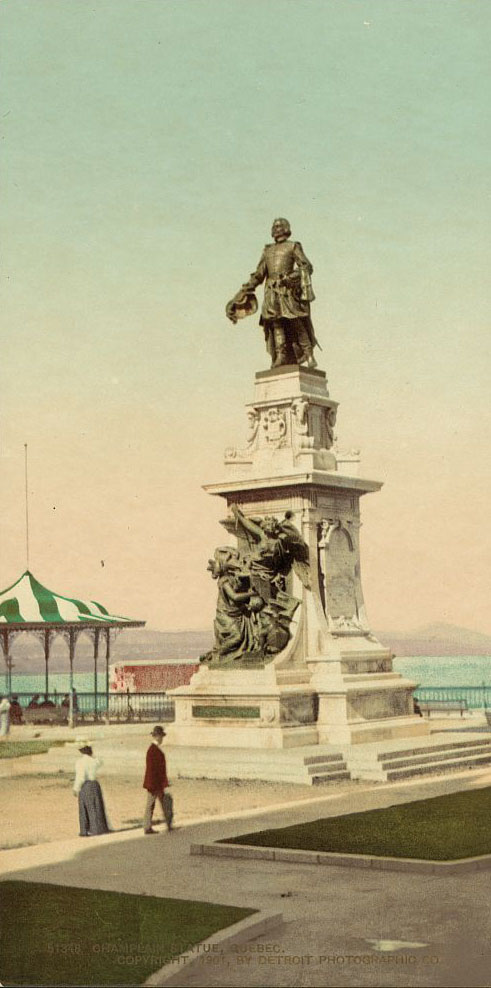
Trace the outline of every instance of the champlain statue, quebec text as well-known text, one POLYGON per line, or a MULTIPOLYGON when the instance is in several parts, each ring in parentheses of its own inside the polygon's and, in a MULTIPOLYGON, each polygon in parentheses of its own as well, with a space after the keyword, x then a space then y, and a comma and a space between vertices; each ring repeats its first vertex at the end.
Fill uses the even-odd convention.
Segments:
POLYGON ((315 299, 311 283, 312 265, 305 255, 301 243, 290 240, 291 232, 289 221, 283 218, 274 219, 271 233, 275 243, 266 245, 256 270, 242 288, 226 306, 226 315, 233 322, 257 312, 256 288, 265 281, 264 295, 260 323, 264 329, 267 350, 270 355, 273 367, 289 364, 306 364, 310 369, 318 366, 312 351, 317 343, 310 315, 310 303, 315 299))

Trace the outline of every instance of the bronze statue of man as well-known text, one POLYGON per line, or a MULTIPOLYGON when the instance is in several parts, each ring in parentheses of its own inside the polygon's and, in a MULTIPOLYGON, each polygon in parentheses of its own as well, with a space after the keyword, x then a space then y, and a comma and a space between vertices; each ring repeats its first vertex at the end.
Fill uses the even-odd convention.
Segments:
POLYGON ((310 278, 313 268, 303 251, 301 244, 290 239, 291 231, 289 222, 283 218, 274 219, 272 230, 273 243, 266 245, 256 270, 226 307, 226 316, 234 322, 257 311, 257 303, 254 292, 258 286, 265 281, 264 296, 260 320, 265 332, 266 346, 272 360, 272 368, 287 364, 306 364, 311 368, 318 366, 312 351, 317 343, 310 315, 310 303, 314 298, 310 278))

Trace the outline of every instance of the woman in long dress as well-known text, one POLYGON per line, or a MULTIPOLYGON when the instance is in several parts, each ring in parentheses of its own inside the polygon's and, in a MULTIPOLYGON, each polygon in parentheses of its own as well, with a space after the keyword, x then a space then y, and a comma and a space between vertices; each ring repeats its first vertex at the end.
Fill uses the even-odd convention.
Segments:
POLYGON ((81 757, 77 760, 75 768, 75 780, 73 789, 74 795, 78 796, 79 810, 80 836, 88 836, 104 834, 110 832, 101 787, 96 778, 97 772, 101 765, 101 761, 93 756, 92 745, 86 744, 80 748, 81 757))

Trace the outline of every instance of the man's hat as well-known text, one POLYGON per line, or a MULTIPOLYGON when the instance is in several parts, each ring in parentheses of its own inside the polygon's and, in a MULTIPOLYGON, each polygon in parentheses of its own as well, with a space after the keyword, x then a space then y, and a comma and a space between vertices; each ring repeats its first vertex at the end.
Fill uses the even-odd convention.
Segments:
POLYGON ((166 735, 166 733, 162 727, 163 726, 157 725, 151 732, 151 736, 153 736, 158 737, 156 736, 162 737, 166 735))

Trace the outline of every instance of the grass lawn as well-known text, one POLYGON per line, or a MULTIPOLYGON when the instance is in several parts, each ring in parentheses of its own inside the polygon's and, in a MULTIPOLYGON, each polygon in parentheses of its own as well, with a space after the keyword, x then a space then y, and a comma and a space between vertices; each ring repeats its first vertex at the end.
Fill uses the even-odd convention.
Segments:
POLYGON ((219 842, 322 852, 333 852, 444 861, 482 855, 491 853, 491 787, 465 792, 460 792, 376 810, 322 819, 289 827, 246 834, 219 842))
POLYGON ((65 745, 65 741, 59 740, 51 740, 41 741, 33 740, 31 741, 4 741, 0 743, 0 759, 13 758, 29 755, 46 753, 52 747, 65 745))
POLYGON ((143 896, 19 881, 0 881, 0 964, 2 985, 77 986, 139 986, 153 972, 200 941, 252 914, 255 910, 218 905, 211 903, 143 896))

